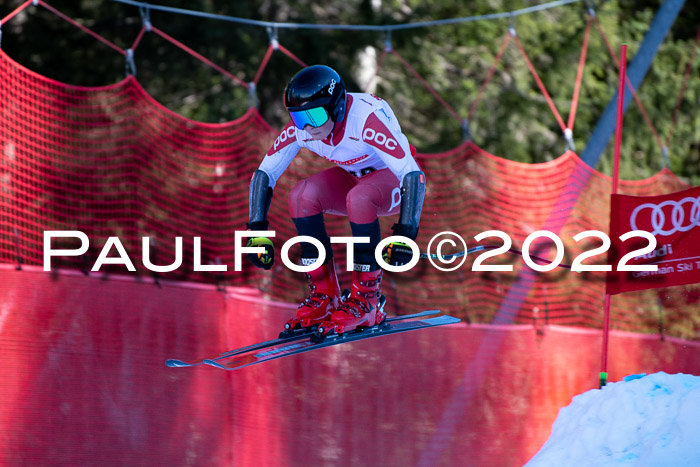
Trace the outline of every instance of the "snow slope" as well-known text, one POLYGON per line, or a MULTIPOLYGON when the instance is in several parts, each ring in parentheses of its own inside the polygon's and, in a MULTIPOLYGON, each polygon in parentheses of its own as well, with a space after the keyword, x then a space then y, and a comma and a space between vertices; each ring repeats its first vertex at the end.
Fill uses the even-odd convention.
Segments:
POLYGON ((645 376, 638 375, 627 377, 622 382, 610 383, 602 389, 594 389, 574 397, 570 405, 561 409, 553 425, 551 436, 536 455, 527 463, 526 467, 631 465, 650 466, 700 466, 700 377, 683 374, 672 375, 661 372, 645 376))

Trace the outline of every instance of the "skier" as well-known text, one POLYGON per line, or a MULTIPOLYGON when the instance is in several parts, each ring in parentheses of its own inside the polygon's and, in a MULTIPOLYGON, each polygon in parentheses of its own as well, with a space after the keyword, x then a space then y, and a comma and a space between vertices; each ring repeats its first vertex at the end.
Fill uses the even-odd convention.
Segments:
MULTIPOLYGON (((386 318, 381 293, 382 270, 375 259, 374 252, 381 238, 378 216, 400 214, 398 223, 393 225, 393 234, 415 239, 418 233, 418 227, 425 191, 425 176, 414 159, 415 149, 407 140, 391 108, 384 100, 368 93, 347 93, 344 83, 337 72, 327 66, 315 65, 303 69, 290 79, 284 93, 284 103, 291 119, 266 154, 250 181, 248 230, 268 230, 267 214, 276 182, 301 148, 305 148, 337 165, 298 182, 289 195, 289 211, 298 234, 312 237, 322 242, 327 254, 325 264, 306 274, 309 284, 309 294, 299 306, 295 316, 285 324, 287 330, 317 326, 317 331, 324 335, 331 332, 342 333, 379 324, 386 318), (342 301, 330 241, 324 222, 324 213, 348 216, 353 237, 369 237, 369 243, 355 243, 351 295, 342 301)), ((260 254, 249 254, 248 258, 257 267, 270 269, 274 262, 274 248, 270 239, 263 237, 250 238, 247 246, 263 246, 266 252, 260 254)), ((412 250, 403 243, 393 242, 383 250, 383 259, 390 265, 406 265, 412 257, 412 250)), ((301 265, 313 264, 318 257, 318 251, 311 243, 301 242, 301 265)))

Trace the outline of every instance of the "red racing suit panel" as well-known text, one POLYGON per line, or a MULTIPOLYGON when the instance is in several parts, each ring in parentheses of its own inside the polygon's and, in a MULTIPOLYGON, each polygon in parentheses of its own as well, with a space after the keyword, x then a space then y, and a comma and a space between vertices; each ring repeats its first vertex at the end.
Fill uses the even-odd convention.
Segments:
POLYGON ((324 141, 313 140, 308 133, 295 127, 291 122, 284 128, 264 157, 258 169, 268 174, 271 188, 275 186, 276 182, 289 165, 301 148, 305 148, 337 165, 353 175, 359 177, 388 167, 401 182, 407 173, 420 170, 413 156, 413 149, 402 132, 398 121, 389 105, 384 100, 367 93, 348 93, 346 114, 344 119, 324 141))

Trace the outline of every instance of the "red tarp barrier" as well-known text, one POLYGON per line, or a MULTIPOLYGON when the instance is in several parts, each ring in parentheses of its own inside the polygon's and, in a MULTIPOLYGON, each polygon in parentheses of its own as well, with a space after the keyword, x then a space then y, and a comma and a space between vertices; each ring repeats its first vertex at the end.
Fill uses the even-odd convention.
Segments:
MULTIPOLYGON (((214 286, 164 281, 159 288, 151 281, 115 276, 85 277, 80 272, 52 274, 30 267, 22 271, 0 266, 0 465, 394 465, 483 465, 516 466, 526 463, 547 438, 559 408, 568 404, 573 396, 597 386, 601 331, 555 326, 499 326, 462 324, 342 345, 231 372, 210 368, 167 368, 163 362, 168 358, 192 360, 273 337, 293 310, 291 305, 265 301, 252 289, 230 288, 220 293, 214 286)), ((612 332, 609 360, 611 382, 631 373, 664 371, 699 374, 700 344, 629 333, 612 332)))

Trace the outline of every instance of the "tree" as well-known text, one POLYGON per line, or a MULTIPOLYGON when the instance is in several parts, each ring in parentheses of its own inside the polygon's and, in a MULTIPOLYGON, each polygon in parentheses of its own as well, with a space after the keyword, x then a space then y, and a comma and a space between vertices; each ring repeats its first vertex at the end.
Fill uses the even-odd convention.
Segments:
MULTIPOLYGON (((512 24, 506 20, 482 21, 395 31, 390 43, 461 115, 465 116, 509 26, 513 26, 564 119, 568 114, 586 16, 583 2, 522 16, 512 24)), ((565 143, 558 126, 515 46, 510 45, 470 124, 476 143, 493 154, 523 162, 543 162, 562 154, 565 143)), ((300 0, 290 2, 201 0, 187 3, 189 9, 245 18, 282 22, 385 25, 496 13, 532 6, 530 1, 471 1, 445 0, 433 5, 415 0, 380 2, 353 0, 322 5, 300 0)), ((114 82, 124 77, 124 58, 41 7, 31 7, 4 27, 3 48, 12 57, 37 72, 68 83, 95 86, 114 82)), ((154 34, 146 34, 135 54, 139 82, 160 102, 182 115, 201 121, 218 122, 231 120, 243 114, 250 103, 247 91, 154 34)), ((153 11, 149 14, 154 25, 246 81, 251 81, 270 40, 264 28, 153 11)), ((387 56, 372 87, 393 105, 412 142, 423 152, 439 152, 459 145, 462 138, 460 122, 452 117, 393 56, 387 56)), ((302 29, 278 29, 279 41, 307 63, 327 63, 346 76, 350 90, 362 90, 386 39, 381 32, 302 29)), ((700 17, 689 2, 663 45, 639 93, 652 121, 665 140, 700 17)), ((585 145, 595 123, 616 88, 617 71, 599 34, 593 31, 573 137, 579 149, 585 145)), ((143 24, 135 7, 108 1, 68 2, 55 0, 51 5, 124 48, 128 48, 143 24)), ((700 184, 700 117, 693 111, 700 88, 700 74, 692 72, 669 148, 671 169, 692 184, 700 184)), ((633 56, 661 0, 615 0, 596 4, 596 13, 617 54, 621 42, 629 43, 629 57, 633 56)), ((621 177, 635 179, 651 176, 664 164, 660 148, 634 104, 626 116, 621 177)), ((299 69, 297 64, 277 52, 271 60, 256 90, 261 113, 274 127, 281 127, 287 117, 279 99, 287 79, 299 69)), ((608 149, 598 168, 605 173, 611 172, 612 148, 608 149)))

